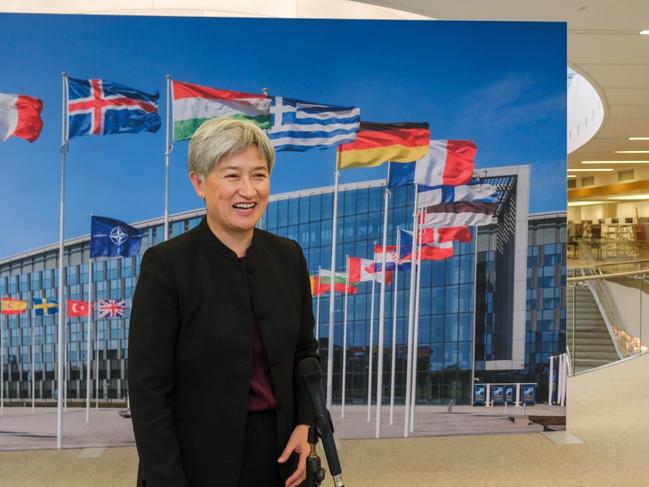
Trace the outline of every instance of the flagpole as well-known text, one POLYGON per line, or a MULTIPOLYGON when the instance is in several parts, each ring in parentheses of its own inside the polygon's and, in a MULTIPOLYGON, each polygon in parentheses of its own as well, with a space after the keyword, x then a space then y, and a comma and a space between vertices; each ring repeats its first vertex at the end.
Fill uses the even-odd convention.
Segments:
POLYGON ((320 308, 320 297, 321 293, 320 288, 320 278, 321 266, 318 266, 318 287, 317 291, 316 310, 315 336, 318 346, 319 350, 319 330, 320 308))
POLYGON ((170 109, 171 103, 170 99, 171 85, 171 75, 165 75, 166 83, 166 131, 165 154, 165 182, 164 205, 164 241, 168 240, 169 236, 169 178, 170 156, 173 146, 170 142, 170 109))
POLYGON ((93 261, 92 256, 89 260, 88 272, 89 276, 88 285, 88 297, 89 305, 87 325, 87 339, 86 362, 86 422, 89 422, 90 399, 91 381, 91 357, 92 353, 91 340, 93 313, 93 284, 92 279, 93 261))
POLYGON ((380 437, 380 428, 382 399, 383 377, 384 332, 386 277, 386 260, 388 213, 390 194, 388 187, 390 176, 390 161, 387 165, 386 187, 384 193, 384 213, 383 226, 382 257, 381 284, 379 308, 379 327, 377 351, 377 381, 376 404, 376 412, 375 435, 376 439, 380 437))
MULTIPOLYGON (((369 355, 368 374, 368 390, 367 413, 367 421, 369 422, 371 418, 371 399, 372 383, 373 361, 374 321, 374 310, 375 294, 376 274, 375 272, 372 280, 371 297, 370 324, 370 330, 368 351, 369 355)), ((374 248, 376 245, 376 240, 374 243, 374 248)))
POLYGON ((344 308, 343 327, 343 346, 342 369, 341 404, 341 418, 344 418, 346 382, 346 367, 347 345, 347 323, 348 299, 349 277, 349 255, 346 255, 345 280, 344 308))
POLYGON ((394 279, 395 283, 393 293, 393 309, 392 332, 392 346, 391 369, 390 403, 390 425, 393 425, 394 402, 395 392, 395 376, 396 362, 397 316, 398 290, 398 277, 400 254, 400 226, 397 227, 396 250, 397 261, 395 267, 395 274, 394 279))
POLYGON ((415 304, 414 300, 415 280, 416 263, 415 258, 415 239, 418 229, 417 209, 418 203, 418 185, 414 184, 413 226, 413 232, 411 250, 411 269, 410 282, 409 301, 408 324, 407 353, 406 380, 405 407, 404 430, 403 437, 409 437, 409 421, 410 407, 411 385, 412 361, 412 343, 414 319, 414 308, 415 304))
MULTIPOLYGON (((68 343, 69 331, 68 333, 69 323, 66 317, 64 321, 64 347, 63 345, 64 354, 64 411, 67 411, 67 384, 69 376, 68 348, 68 343)), ((61 312, 61 309, 58 310, 61 312)))
POLYGON ((35 411, 35 365, 34 350, 35 346, 34 329, 34 317, 30 315, 31 332, 30 330, 31 340, 31 347, 30 351, 31 359, 31 395, 32 411, 32 415, 35 411))
POLYGON ((3 325, 4 321, 8 323, 8 317, 3 312, 0 316, 0 415, 4 415, 4 391, 5 387, 4 382, 4 349, 3 332, 5 327, 3 325))
POLYGON ((474 282, 473 291, 474 301, 472 309, 473 309, 473 319, 472 326, 473 324, 472 337, 472 360, 471 383, 471 405, 473 405, 475 399, 474 395, 475 387, 475 359, 476 321, 475 302, 477 294, 477 275, 478 253, 478 227, 476 226, 472 237, 474 248, 474 276, 473 274, 474 282))
POLYGON ((411 378, 412 384, 411 391, 412 395, 411 400, 410 425, 410 432, 414 431, 414 416, 416 401, 417 372, 418 352, 419 309, 420 299, 421 264, 421 258, 422 232, 418 230, 417 234, 417 265, 416 288, 415 313, 413 339, 413 360, 412 365, 413 369, 411 378))
POLYGON ((99 398, 99 359, 98 336, 98 325, 99 324, 95 323, 95 351, 94 355, 95 363, 95 409, 98 410, 99 398))
POLYGON ((58 378, 57 385, 57 449, 62 449, 63 406, 62 399, 63 401, 64 386, 62 378, 64 374, 63 347, 64 316, 65 312, 63 308, 64 284, 64 212, 65 168, 67 145, 67 75, 64 71, 62 74, 62 88, 63 92, 62 101, 62 133, 60 153, 61 159, 60 164, 61 168, 60 181, 60 204, 59 227, 59 251, 58 274, 58 301, 59 307, 57 336, 58 334, 57 367, 58 378))
POLYGON ((336 254, 337 228, 337 218, 338 194, 340 174, 336 161, 333 207, 332 236, 331 275, 329 314, 328 347, 327 358, 327 373, 326 396, 326 403, 327 409, 331 409, 332 403, 333 369, 334 347, 335 285, 336 254))

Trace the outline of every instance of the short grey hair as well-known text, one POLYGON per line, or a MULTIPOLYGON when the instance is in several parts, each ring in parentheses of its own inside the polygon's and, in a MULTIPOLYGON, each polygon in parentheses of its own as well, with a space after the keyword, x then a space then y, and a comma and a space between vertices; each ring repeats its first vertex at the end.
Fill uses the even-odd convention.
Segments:
POLYGON ((275 153, 271 142, 265 132, 252 122, 245 120, 223 117, 208 120, 201 124, 191 138, 189 146, 188 161, 188 170, 197 173, 201 178, 205 178, 223 159, 242 153, 252 146, 258 149, 260 157, 265 159, 269 172, 271 171, 275 161, 275 153))

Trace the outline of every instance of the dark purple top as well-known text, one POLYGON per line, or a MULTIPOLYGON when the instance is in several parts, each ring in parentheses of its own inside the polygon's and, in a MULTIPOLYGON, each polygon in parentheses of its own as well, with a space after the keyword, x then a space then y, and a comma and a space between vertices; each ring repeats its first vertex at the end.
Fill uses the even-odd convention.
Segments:
MULTIPOLYGON (((264 411, 276 408, 277 404, 272 388, 272 383, 270 371, 270 367, 259 328, 256 319, 252 324, 252 366, 249 391, 248 406, 248 411, 264 411)), ((239 262, 244 262, 246 257, 238 257, 239 262)))
POLYGON ((252 326, 253 346, 253 355, 248 406, 248 411, 263 411, 276 408, 277 403, 272 388, 272 384, 270 372, 270 368, 257 321, 254 321, 252 326))

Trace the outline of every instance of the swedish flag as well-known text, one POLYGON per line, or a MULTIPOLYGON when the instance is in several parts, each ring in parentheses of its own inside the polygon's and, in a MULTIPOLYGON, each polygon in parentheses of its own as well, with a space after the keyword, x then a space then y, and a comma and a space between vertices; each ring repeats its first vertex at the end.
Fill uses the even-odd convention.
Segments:
POLYGON ((33 307, 35 316, 52 315, 58 313, 58 303, 56 300, 49 298, 33 298, 33 307))

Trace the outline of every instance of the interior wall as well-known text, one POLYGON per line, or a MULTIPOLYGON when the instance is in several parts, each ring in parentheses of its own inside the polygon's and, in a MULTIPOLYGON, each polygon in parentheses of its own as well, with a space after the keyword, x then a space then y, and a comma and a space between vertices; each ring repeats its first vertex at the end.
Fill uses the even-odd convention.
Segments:
POLYGON ((608 290, 614 302, 621 320, 626 331, 633 336, 639 338, 646 343, 649 336, 649 294, 649 286, 640 293, 640 289, 636 289, 613 282, 609 281, 603 281, 608 290))

